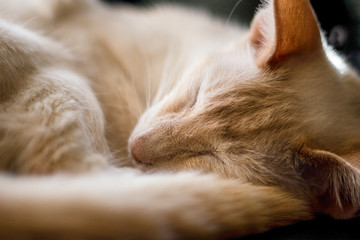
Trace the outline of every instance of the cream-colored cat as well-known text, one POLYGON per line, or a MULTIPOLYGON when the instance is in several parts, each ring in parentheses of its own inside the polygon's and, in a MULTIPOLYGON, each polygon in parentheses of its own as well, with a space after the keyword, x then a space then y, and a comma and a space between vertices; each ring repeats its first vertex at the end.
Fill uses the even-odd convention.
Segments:
POLYGON ((318 213, 331 215, 336 218, 351 218, 359 215, 360 205, 360 129, 360 78, 323 42, 316 18, 307 0, 274 0, 258 11, 250 29, 245 29, 216 20, 204 13, 175 7, 163 6, 150 9, 137 9, 123 6, 113 9, 91 0, 1 0, 0 41, 0 169, 0 236, 21 238, 40 237, 81 239, 94 237, 124 239, 140 239, 219 238, 245 235, 307 219, 318 213))

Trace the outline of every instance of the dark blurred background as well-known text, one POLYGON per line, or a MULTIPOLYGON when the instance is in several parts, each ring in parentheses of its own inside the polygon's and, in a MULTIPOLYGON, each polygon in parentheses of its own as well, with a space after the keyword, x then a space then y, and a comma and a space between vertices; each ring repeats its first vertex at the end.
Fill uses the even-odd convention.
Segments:
MULTIPOLYGON (((312 4, 320 22, 322 29, 324 30, 329 43, 336 49, 360 72, 360 0, 311 0, 312 4)), ((282 240, 360 240, 360 218, 346 221, 334 220, 327 217, 320 217, 316 220, 299 223, 294 225, 273 230, 265 233, 241 238, 244 240, 267 240, 271 239, 282 240)), ((261 0, 242 0, 239 4, 239 0, 102 0, 112 4, 118 4, 120 3, 133 4, 141 6, 147 6, 159 3, 173 3, 205 9, 207 9, 214 15, 227 19, 231 16, 230 21, 249 24, 261 0), (233 10, 236 5, 236 9, 233 10)))
MULTIPOLYGON (((327 1, 321 0, 310 0, 313 6, 320 22, 321 26, 325 32, 329 43, 336 49, 360 72, 360 0, 331 0, 327 1)), ((206 9, 214 15, 227 19, 232 11, 231 18, 230 20, 234 22, 240 22, 245 24, 249 24, 260 1, 260 0, 181 0, 103 0, 111 4, 125 3, 143 6, 147 6, 160 3, 172 3, 204 9, 206 9), (236 5, 236 8, 233 12, 233 10, 236 5)))

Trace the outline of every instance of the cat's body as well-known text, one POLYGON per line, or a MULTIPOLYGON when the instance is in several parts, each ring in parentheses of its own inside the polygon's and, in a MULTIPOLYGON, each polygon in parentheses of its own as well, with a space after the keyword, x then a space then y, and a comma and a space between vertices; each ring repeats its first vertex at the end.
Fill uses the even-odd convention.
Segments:
POLYGON ((6 234, 59 234, 66 236, 99 236, 133 238, 218 237, 233 233, 243 235, 309 218, 315 213, 325 213, 341 219, 358 216, 360 176, 357 168, 360 137, 359 80, 355 73, 321 41, 321 35, 308 2, 278 0, 257 14, 250 31, 215 20, 203 13, 168 6, 151 9, 135 9, 122 6, 114 10, 94 1, 3 1, 0 5, 3 12, 0 24, 1 105, 0 126, 0 166, 3 171, 19 174, 39 174, 71 172, 80 175, 13 179, 7 176, 0 177, 0 214, 7 217, 0 219, 0 229, 6 234), (172 174, 141 175, 130 169, 116 170, 110 169, 133 165, 143 170, 161 170, 172 174), (217 174, 221 177, 172 172, 192 170, 217 174), (300 9, 293 13, 288 9, 300 9))

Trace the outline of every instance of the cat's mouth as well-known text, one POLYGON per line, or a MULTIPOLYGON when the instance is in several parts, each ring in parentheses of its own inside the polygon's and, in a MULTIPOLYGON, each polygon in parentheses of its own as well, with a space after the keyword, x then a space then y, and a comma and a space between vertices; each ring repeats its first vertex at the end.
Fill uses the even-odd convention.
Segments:
POLYGON ((131 153, 131 158, 133 163, 135 167, 150 167, 154 165, 153 163, 145 162, 140 160, 136 155, 132 154, 131 153))

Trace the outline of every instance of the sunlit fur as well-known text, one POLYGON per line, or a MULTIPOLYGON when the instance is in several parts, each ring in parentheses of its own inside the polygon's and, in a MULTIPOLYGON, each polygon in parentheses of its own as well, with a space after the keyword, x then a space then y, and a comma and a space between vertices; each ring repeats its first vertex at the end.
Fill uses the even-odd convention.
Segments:
POLYGON ((307 0, 274 0, 259 10, 250 29, 226 23, 199 11, 170 6, 137 9, 129 6, 110 7, 91 0, 0 0, 0 168, 4 173, 0 177, 0 216, 0 236, 54 236, 105 237, 131 239, 171 239, 191 237, 216 238, 249 234, 311 218, 316 213, 328 214, 336 218, 351 218, 359 215, 360 195, 359 155, 360 141, 360 81, 357 75, 323 40, 307 0), (293 3, 309 20, 310 26, 302 27, 302 23, 288 15, 293 3), (292 37, 293 29, 305 32, 294 43, 282 44, 292 37), (313 45, 301 45, 309 39, 314 39, 313 45), (15 174, 16 178, 6 175, 15 174))

